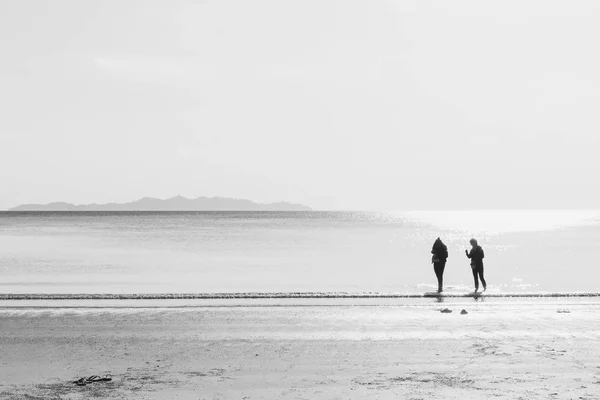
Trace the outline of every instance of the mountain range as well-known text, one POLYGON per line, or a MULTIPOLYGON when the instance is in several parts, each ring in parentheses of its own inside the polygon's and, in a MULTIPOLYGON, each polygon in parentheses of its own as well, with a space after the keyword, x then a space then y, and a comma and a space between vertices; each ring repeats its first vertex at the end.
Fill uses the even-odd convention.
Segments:
POLYGON ((167 199, 160 199, 147 197, 128 203, 89 204, 83 205, 79 205, 63 202, 55 202, 47 204, 24 204, 10 209, 9 211, 311 211, 311 208, 303 205, 284 202, 280 202, 265 204, 258 203, 245 199, 239 199, 219 197, 200 197, 193 199, 189 199, 182 196, 177 196, 167 199))

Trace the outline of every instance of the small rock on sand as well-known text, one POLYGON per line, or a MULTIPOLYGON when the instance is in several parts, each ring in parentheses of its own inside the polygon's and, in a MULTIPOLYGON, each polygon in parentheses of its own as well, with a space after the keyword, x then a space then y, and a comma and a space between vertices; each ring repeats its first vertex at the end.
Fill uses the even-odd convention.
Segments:
POLYGON ((444 309, 443 310, 442 308, 441 313, 450 313, 453 311, 447 308, 444 309))
POLYGON ((464 309, 462 309, 461 312, 462 315, 468 314, 468 312, 464 309))

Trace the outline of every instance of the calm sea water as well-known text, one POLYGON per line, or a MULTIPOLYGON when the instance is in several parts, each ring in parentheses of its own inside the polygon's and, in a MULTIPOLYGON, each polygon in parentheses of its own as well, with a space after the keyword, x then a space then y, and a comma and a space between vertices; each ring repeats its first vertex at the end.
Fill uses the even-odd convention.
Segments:
POLYGON ((471 271, 464 252, 471 237, 476 237, 486 252, 485 271, 490 292, 600 291, 600 211, 438 211, 385 213, 345 212, 87 212, 83 213, 53 212, 0 212, 0 293, 161 293, 329 291, 424 292, 436 289, 436 281, 430 261, 430 249, 435 238, 440 236, 448 246, 450 254, 445 273, 446 291, 470 291, 473 287, 471 271))

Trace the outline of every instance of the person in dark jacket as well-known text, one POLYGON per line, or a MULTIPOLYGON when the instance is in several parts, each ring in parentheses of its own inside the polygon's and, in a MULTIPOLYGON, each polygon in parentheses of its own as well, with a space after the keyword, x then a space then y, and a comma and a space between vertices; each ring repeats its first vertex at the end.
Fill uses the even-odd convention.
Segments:
POLYGON ((434 271, 436 275, 438 282, 438 292, 443 292, 443 274, 448 256, 447 246, 443 243, 439 237, 435 241, 431 250, 432 256, 432 262, 434 266, 434 271))
POLYGON ((476 239, 472 238, 470 241, 472 248, 470 252, 466 250, 465 251, 466 256, 471 260, 471 266, 474 279, 475 288, 475 292, 477 292, 479 288, 479 283, 478 276, 481 281, 483 287, 483 291, 487 290, 486 289, 486 282, 484 278, 484 271, 483 264, 484 252, 481 246, 479 246, 476 239))

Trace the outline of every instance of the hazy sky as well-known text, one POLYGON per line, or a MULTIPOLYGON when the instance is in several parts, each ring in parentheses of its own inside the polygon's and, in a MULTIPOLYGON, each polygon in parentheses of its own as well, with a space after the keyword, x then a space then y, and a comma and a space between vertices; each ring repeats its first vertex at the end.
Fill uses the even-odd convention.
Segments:
POLYGON ((62 200, 77 203, 131 201, 141 197, 220 196, 248 198, 260 202, 286 200, 318 208, 365 209, 413 209, 543 207, 597 208, 600 204, 600 51, 600 4, 596 1, 509 0, 497 1, 355 1, 301 0, 179 1, 175 0, 31 1, 0 1, 0 208, 62 200))

